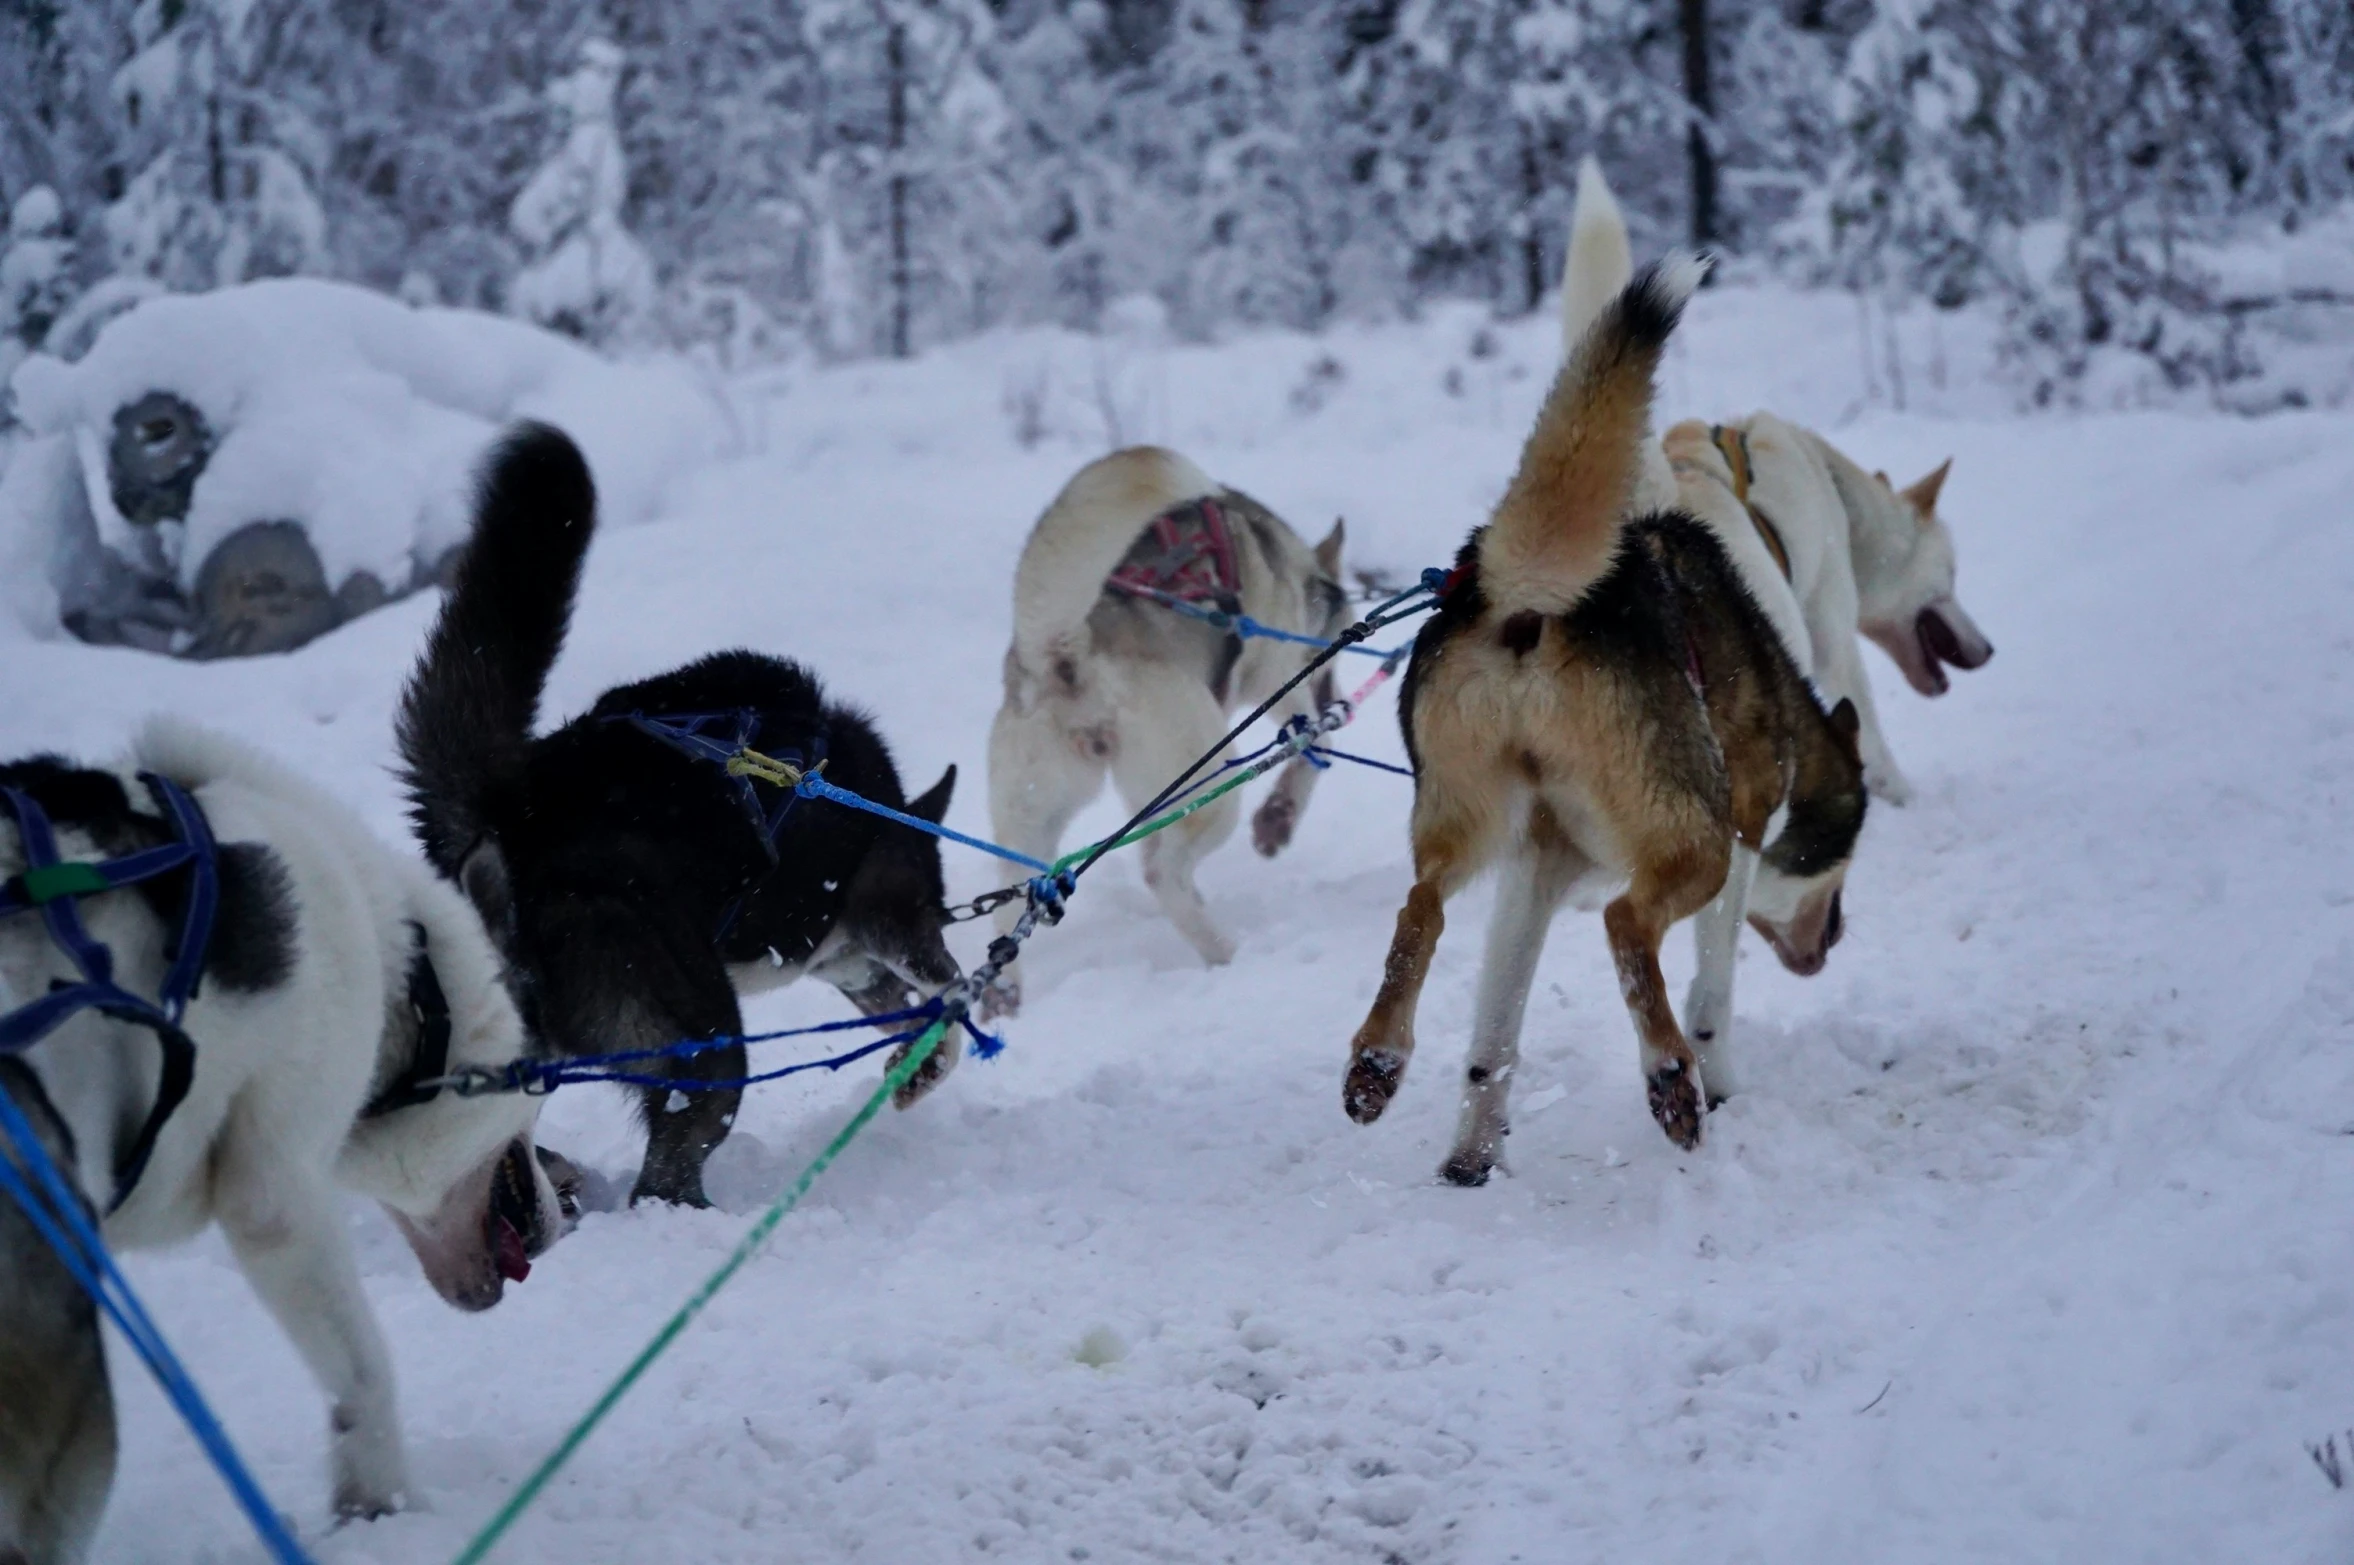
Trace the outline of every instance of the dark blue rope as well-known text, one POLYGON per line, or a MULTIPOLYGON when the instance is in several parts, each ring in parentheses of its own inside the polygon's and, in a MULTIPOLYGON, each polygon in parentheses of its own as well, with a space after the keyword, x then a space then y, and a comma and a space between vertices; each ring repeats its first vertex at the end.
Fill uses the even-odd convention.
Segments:
POLYGON ((1414 779, 1416 773, 1408 767, 1319 745, 1311 748, 1306 753, 1310 760, 1327 767, 1330 761, 1335 759, 1348 761, 1414 779))
POLYGON ((74 1189, 57 1168, 28 1120, 8 1092, 0 1089, 0 1138, 17 1161, 0 1154, 0 1192, 13 1200, 77 1282, 112 1320, 146 1365, 223 1478, 272 1557, 284 1565, 310 1565, 310 1561, 239 1456, 219 1422, 114 1261, 74 1189))
MULTIPOLYGON (((432 1085, 451 1086, 464 1095, 497 1092, 547 1093, 560 1085, 601 1081, 702 1091, 739 1088, 812 1070, 833 1070, 918 1035, 944 1012, 944 1003, 936 999, 899 1011, 754 1034, 723 1034, 637 1050, 550 1059, 518 1059, 495 1071, 483 1070, 442 1078, 432 1085), (615 1070, 611 1067, 691 1058, 724 1048, 873 1027, 892 1027, 904 1023, 922 1024, 829 1058, 803 1062, 745 1078, 721 1080, 673 1077, 615 1070)), ((994 1059, 1004 1048, 1003 1040, 962 1017, 958 1018, 974 1041, 974 1058, 994 1059)))
MULTIPOLYGON (((598 1068, 591 1063, 546 1062, 533 1072, 533 1084, 524 1090, 549 1091, 560 1085, 602 1082, 694 1092, 737 1090, 816 1070, 835 1071, 882 1050, 917 1039, 926 1031, 928 1026, 908 1029, 825 1059, 803 1062, 738 1078, 684 1078, 598 1068)), ((984 1032, 966 1018, 958 1019, 974 1040, 974 1058, 988 1060, 1003 1050, 1002 1040, 984 1032)), ((708 1040, 709 1047, 723 1047, 727 1040, 708 1040)))

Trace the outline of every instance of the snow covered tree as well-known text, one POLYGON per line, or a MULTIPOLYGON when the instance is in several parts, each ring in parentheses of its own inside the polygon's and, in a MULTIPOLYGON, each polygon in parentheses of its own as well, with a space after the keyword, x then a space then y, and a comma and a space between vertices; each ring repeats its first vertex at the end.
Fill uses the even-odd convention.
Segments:
POLYGON ((900 352, 1005 320, 1097 326, 1121 295, 1151 292, 1186 333, 1399 313, 1445 296, 1529 309, 1551 289, 1580 156, 1601 157, 1645 251, 1707 231, 1758 269, 1793 266, 1875 296, 2000 304, 2022 365, 2056 387, 2125 352, 2183 383, 2247 373, 2252 324, 2337 305, 2311 274, 2295 289, 2214 263, 2214 245, 2294 228, 2354 196, 2354 10, 2343 0, 2129 0, 2089 9, 2071 0, 901 0, 543 0, 507 8, 457 0, 0 0, 0 199, 55 190, 83 289, 112 272, 188 289, 287 271, 322 271, 419 298, 515 309, 600 340, 638 336, 714 345, 730 363, 811 341, 833 356, 900 352))
POLYGON ((907 357, 919 336, 967 331, 991 318, 1015 208, 1000 160, 1013 120, 984 66, 994 18, 977 0, 805 0, 804 35, 819 62, 818 142, 807 187, 821 236, 821 315, 831 323, 832 350, 863 349, 907 357))
POLYGON ((1171 271, 1165 260, 1184 245, 1174 206, 1138 178, 1121 142, 1118 77, 1095 64, 1110 28, 1110 14, 1098 7, 1044 10, 1022 31, 994 46, 988 66, 1005 93, 1011 118, 1005 139, 1010 242, 1024 251, 1009 256, 1003 302, 1010 316, 1093 329, 1113 298, 1124 291, 1161 288, 1171 271))
POLYGON ((318 145, 317 134, 256 69, 255 42, 265 11, 233 0, 144 0, 132 17, 133 54, 113 76, 113 94, 127 132, 127 179, 104 213, 104 228, 114 271, 150 276, 173 288, 202 289, 255 278, 321 269, 328 260, 325 212, 314 192, 312 170, 295 150, 318 145))
POLYGON ((2070 394, 2098 362, 2124 353, 2152 366, 2173 387, 2228 384, 2258 370, 2245 322, 2251 302, 2230 296, 2202 251, 2245 219, 2293 225, 2329 162, 2310 158, 2329 141, 2310 130, 2293 154, 2285 128, 2301 113, 2344 118, 2354 77, 2298 74, 2281 39, 2306 26, 2324 51, 2347 37, 2327 5, 2301 0, 2237 0, 2228 10, 2129 0, 2090 13, 2066 0, 1883 0, 1852 48, 1841 96, 1847 146, 1817 215, 1825 221, 1834 274, 1855 287, 1901 289, 1951 306, 1979 296, 1999 301, 2011 324, 2010 347, 2041 398, 2070 394))
POLYGON ((1300 28, 1274 26, 1265 7, 1243 0, 1180 0, 1169 36, 1152 64, 1150 108, 1129 118, 1130 156, 1144 167, 1163 167, 1190 216, 1179 316, 1195 332, 1228 322, 1313 328, 1327 320, 1337 303, 1332 254, 1337 236, 1314 108, 1317 67, 1312 36, 1300 28))
POLYGON ((562 131, 562 143, 517 194, 510 212, 510 224, 529 257, 513 283, 508 302, 513 312, 586 341, 605 345, 625 339, 650 310, 656 289, 652 261, 622 220, 628 177, 615 116, 615 101, 624 62, 619 47, 593 36, 580 47, 576 69, 550 86, 547 97, 562 131))
POLYGON ((66 231, 63 207, 55 191, 46 185, 36 185, 17 198, 10 213, 5 250, 0 250, 0 337, 17 345, 18 355, 41 348, 50 328, 72 299, 73 242, 66 231))

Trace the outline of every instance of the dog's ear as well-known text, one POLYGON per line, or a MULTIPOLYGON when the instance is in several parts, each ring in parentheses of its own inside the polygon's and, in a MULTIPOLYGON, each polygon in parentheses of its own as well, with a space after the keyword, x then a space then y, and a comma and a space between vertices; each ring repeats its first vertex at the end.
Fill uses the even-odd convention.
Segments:
POLYGON ((1892 481, 1884 470, 1874 470, 1873 477, 1884 489, 1895 490, 1892 481))
POLYGON ((1941 489, 1950 469, 1952 461, 1950 457, 1932 472, 1900 492, 1902 498, 1911 503, 1924 522, 1935 515, 1937 502, 1941 489))
POLYGON ((924 794, 909 803, 906 812, 937 825, 944 820, 952 798, 957 775, 957 768, 952 763, 936 783, 924 794))
POLYGON ((1345 540, 1345 518, 1336 518, 1333 527, 1314 548, 1314 555, 1319 567, 1327 577, 1337 581, 1341 579, 1343 549, 1345 540))
POLYGON ((486 838, 469 850, 459 865, 457 882, 478 913, 495 946, 504 953, 513 950, 514 914, 510 876, 502 854, 494 841, 486 838))
POLYGON ((1852 699, 1841 698, 1827 715, 1832 727, 1841 737, 1845 748, 1853 759, 1860 761, 1860 717, 1852 699))

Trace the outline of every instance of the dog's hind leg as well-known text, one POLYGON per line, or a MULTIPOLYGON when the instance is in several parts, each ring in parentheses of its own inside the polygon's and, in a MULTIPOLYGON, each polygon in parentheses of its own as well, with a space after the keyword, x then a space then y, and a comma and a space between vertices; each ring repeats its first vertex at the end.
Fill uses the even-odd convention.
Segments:
MULTIPOLYGON (((577 1056, 628 1052, 741 1034, 740 1012, 734 990, 708 934, 673 928, 629 898, 582 894, 548 910, 526 966, 542 976, 544 1030, 560 1050, 577 1056)), ((668 1078, 678 1084, 642 1087, 639 1102, 648 1133, 647 1152, 630 1198, 707 1207, 701 1170, 710 1153, 729 1135, 741 1097, 741 1089, 698 1087, 697 1082, 738 1081, 747 1074, 746 1052, 739 1042, 669 1058, 637 1061, 623 1067, 629 1074, 668 1078)))
POLYGON ((1488 925, 1488 949, 1478 974, 1478 999, 1471 1015, 1471 1058, 1464 1071, 1464 1110, 1455 1134, 1455 1149, 1437 1172, 1449 1184, 1488 1184, 1488 1175, 1504 1158, 1504 1137, 1511 1133, 1511 1080, 1521 1064, 1521 1025, 1528 1011, 1528 994, 1554 913, 1588 861, 1569 847, 1527 847, 1506 862, 1488 925))
MULTIPOLYGON (((12 1565, 77 1565, 85 1556, 110 1488, 116 1459, 115 1419, 95 1305, 13 1202, 0 1197, 0 1561, 12 1565)), ((53 1161, 70 1169, 70 1149, 31 1073, 12 1061, 0 1061, 0 1085, 33 1123, 53 1161)))
POLYGON ((1429 963, 1444 926, 1444 903, 1484 864, 1488 856, 1482 822, 1471 812, 1439 805, 1440 790, 1427 782, 1418 783, 1413 828, 1416 879, 1398 916, 1377 994, 1367 1017, 1352 1040, 1350 1064, 1344 1079, 1343 1106, 1350 1118, 1363 1125, 1376 1122, 1394 1097, 1415 1047, 1414 1019, 1429 963))
POLYGON ((1514 854, 1503 869, 1480 975, 1462 1113, 1453 1150, 1439 1171, 1443 1179, 1460 1186, 1482 1186, 1502 1159, 1503 1138, 1509 1133, 1508 1103, 1529 990, 1553 914, 1585 862, 1564 852, 1530 847, 1514 854))
POLYGON ((399 1427, 392 1362, 359 1278, 336 1188, 325 1168, 288 1167, 279 1137, 253 1123, 259 1117, 249 1104, 236 1110, 215 1162, 214 1211, 244 1274, 329 1396, 334 1511, 344 1518, 376 1517, 398 1509, 408 1484, 399 1427))
POLYGON ((1705 1105, 1698 1063, 1671 1010, 1657 954, 1667 929, 1705 906, 1722 885, 1729 866, 1726 850, 1720 846, 1712 852, 1696 846, 1640 857, 1629 890, 1605 908, 1605 923, 1623 995, 1636 1028, 1652 1113, 1670 1139, 1686 1149, 1698 1145, 1705 1105))
MULTIPOLYGON (((648 1071, 678 1084, 642 1087, 639 1102, 648 1133, 646 1155, 630 1197, 632 1203, 650 1198, 692 1207, 709 1206, 702 1173, 709 1156, 730 1133, 740 1105, 742 1088, 701 1086, 697 1083, 740 1081, 749 1072, 747 1051, 741 1043, 731 1043, 656 1063, 648 1071)), ((672 960, 646 996, 651 1005, 636 1010, 635 1047, 661 1047, 680 1040, 739 1036, 742 1029, 736 997, 715 954, 707 950, 670 952, 672 960)))
POLYGON ((1733 846, 1730 866, 1720 893, 1693 920, 1697 967, 1686 998, 1685 1021, 1712 1107, 1737 1090, 1729 1064, 1729 1041, 1732 1023, 1736 957, 1758 854, 1737 841, 1733 846))
MULTIPOLYGON (((1139 665, 1130 672, 1132 708, 1123 724, 1122 740, 1112 766, 1115 783, 1129 810, 1141 809, 1159 790, 1218 743, 1226 720, 1210 691, 1196 677, 1178 668, 1139 665)), ((1240 816, 1239 800, 1230 792, 1142 843, 1142 871, 1161 908, 1207 964, 1218 966, 1233 959, 1233 941, 1216 927, 1193 879, 1196 863, 1233 833, 1240 816)))
MULTIPOLYGON (((1118 747, 1117 727, 1108 712, 1099 723, 1070 725, 1058 721, 1056 708, 1042 700, 1018 709, 1010 698, 995 716, 990 737, 989 789, 994 839, 1000 844, 1042 862, 1052 861, 1074 816, 1099 793, 1109 764, 1118 747)), ((1016 1013, 1021 999, 1019 960, 1001 974, 982 997, 982 1019, 1016 1013)), ((998 934, 1009 933, 1021 913, 1020 902, 1001 907, 995 917, 998 934)))

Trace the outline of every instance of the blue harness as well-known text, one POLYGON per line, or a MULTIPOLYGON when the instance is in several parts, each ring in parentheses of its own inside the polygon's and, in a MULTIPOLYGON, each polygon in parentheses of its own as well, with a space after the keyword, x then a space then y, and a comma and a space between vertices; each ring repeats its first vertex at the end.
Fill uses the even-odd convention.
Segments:
POLYGON ((134 1190, 165 1124, 189 1092, 195 1068, 196 1046, 179 1025, 187 1005, 196 995, 219 902, 217 847, 202 812, 186 791, 165 776, 140 774, 178 840, 102 863, 60 860, 50 818, 25 791, 0 787, 0 796, 16 819, 26 867, 0 885, 0 918, 38 909, 51 938, 82 974, 79 982, 54 981, 49 993, 0 1018, 0 1055, 20 1055, 80 1011, 92 1010, 154 1031, 162 1050, 162 1069, 155 1103, 118 1168, 109 1213, 119 1209, 134 1190), (114 979, 112 951, 89 934, 78 910, 78 900, 185 869, 190 877, 186 909, 157 1001, 152 1002, 120 986, 114 979))
MULTIPOLYGON (((759 713, 749 707, 731 711, 651 717, 634 712, 605 719, 627 723, 690 758, 716 764, 724 770, 741 753, 756 746, 760 727, 759 713), (732 723, 731 738, 716 738, 711 731, 732 723)), ((777 840, 786 819, 801 795, 795 790, 786 788, 772 809, 762 805, 752 776, 737 774, 729 777, 772 865, 778 860, 777 840)), ((799 769, 814 770, 826 758, 823 733, 818 734, 806 754, 797 748, 775 752, 772 758, 799 769)))
MULTIPOLYGON (((772 868, 781 861, 777 844, 784 823, 801 796, 797 789, 784 789, 773 808, 763 807, 752 775, 728 772, 729 763, 756 744, 760 727, 759 713, 748 707, 730 711, 650 717, 636 712, 606 718, 607 722, 624 722, 691 759, 716 764, 729 779, 772 868), (732 723, 729 739, 714 738, 711 731, 732 723)), ((826 759, 823 732, 817 734, 806 754, 798 748, 788 748, 770 757, 792 767, 813 772, 826 759)), ((744 899, 740 894, 724 907, 713 935, 715 945, 725 940, 738 920, 744 899)))

